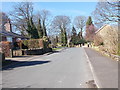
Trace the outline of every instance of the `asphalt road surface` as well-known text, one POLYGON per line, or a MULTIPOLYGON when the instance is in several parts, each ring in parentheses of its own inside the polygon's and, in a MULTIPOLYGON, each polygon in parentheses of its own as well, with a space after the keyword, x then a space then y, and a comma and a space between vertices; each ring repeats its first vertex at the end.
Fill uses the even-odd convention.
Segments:
POLYGON ((7 69, 2 71, 2 87, 5 88, 87 88, 86 82, 90 80, 93 80, 93 78, 87 59, 84 48, 70 48, 57 52, 56 52, 49 55, 45 55, 41 56, 42 55, 35 56, 28 58, 23 58, 23 59, 19 64, 15 65, 13 65, 7 69))

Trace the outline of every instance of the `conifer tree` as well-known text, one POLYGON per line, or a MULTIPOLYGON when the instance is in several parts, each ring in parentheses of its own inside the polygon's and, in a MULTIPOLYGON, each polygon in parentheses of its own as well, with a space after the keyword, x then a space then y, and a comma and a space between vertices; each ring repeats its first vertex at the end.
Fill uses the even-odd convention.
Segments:
POLYGON ((39 37, 40 38, 44 37, 43 36, 43 31, 40 18, 39 17, 38 22, 37 28, 39 37))
POLYGON ((90 15, 86 23, 86 25, 91 25, 92 23, 92 19, 90 15))
POLYGON ((28 22, 28 30, 27 30, 30 37, 31 38, 35 39, 39 38, 37 29, 36 28, 33 22, 32 18, 32 16, 28 22))
POLYGON ((77 33, 75 27, 73 25, 72 31, 71 42, 75 45, 77 42, 77 33))
POLYGON ((87 41, 93 41, 96 29, 93 23, 92 24, 92 19, 90 15, 86 23, 86 36, 85 37, 87 41))

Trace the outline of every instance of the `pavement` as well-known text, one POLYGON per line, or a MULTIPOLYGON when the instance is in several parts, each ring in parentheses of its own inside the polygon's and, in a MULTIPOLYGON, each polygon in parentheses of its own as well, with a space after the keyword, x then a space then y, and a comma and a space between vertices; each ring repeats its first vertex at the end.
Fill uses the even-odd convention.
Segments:
POLYGON ((91 68, 92 72, 97 85, 99 88, 118 88, 118 62, 114 60, 111 59, 111 58, 104 56, 98 52, 90 48, 84 47, 84 48, 86 52, 86 54, 90 62, 89 61, 91 68))
POLYGON ((65 49, 61 51, 58 51, 54 53, 46 55, 40 56, 42 55, 39 55, 31 57, 21 58, 21 61, 19 58, 19 64, 13 65, 6 68, 2 71, 2 87, 5 88, 88 88, 88 85, 85 83, 91 80, 93 80, 93 76, 88 63, 84 48, 68 48, 70 49, 65 49))

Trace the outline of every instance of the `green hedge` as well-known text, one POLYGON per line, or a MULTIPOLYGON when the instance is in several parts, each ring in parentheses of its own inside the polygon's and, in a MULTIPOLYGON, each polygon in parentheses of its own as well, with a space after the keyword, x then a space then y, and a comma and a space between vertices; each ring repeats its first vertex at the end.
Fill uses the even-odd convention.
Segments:
POLYGON ((34 48, 40 48, 38 39, 30 39, 32 40, 28 40, 28 47, 29 49, 34 48))
MULTIPOLYGON (((30 49, 39 48, 43 48, 42 45, 39 45, 43 43, 39 43, 41 39, 31 39, 29 40, 22 40, 22 44, 20 45, 22 45, 22 49, 30 49)), ((43 41, 43 40, 42 39, 42 41, 43 41)))
MULTIPOLYGON (((49 41, 45 39, 32 39, 28 40, 23 40, 19 43, 22 43, 18 45, 21 45, 22 45, 22 49, 29 49, 42 48, 48 48, 49 44, 49 41)), ((21 47, 21 46, 20 46, 20 47, 21 47)))

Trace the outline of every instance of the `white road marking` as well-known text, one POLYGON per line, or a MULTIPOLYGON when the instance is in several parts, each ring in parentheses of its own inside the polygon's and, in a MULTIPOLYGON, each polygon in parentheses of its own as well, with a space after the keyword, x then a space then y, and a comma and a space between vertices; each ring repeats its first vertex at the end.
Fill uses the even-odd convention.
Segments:
POLYGON ((92 65, 86 52, 84 48, 84 50, 85 54, 88 60, 87 60, 89 64, 93 77, 96 84, 97 88, 100 88, 97 82, 99 80, 96 80, 96 76, 94 74, 93 66, 92 65))

